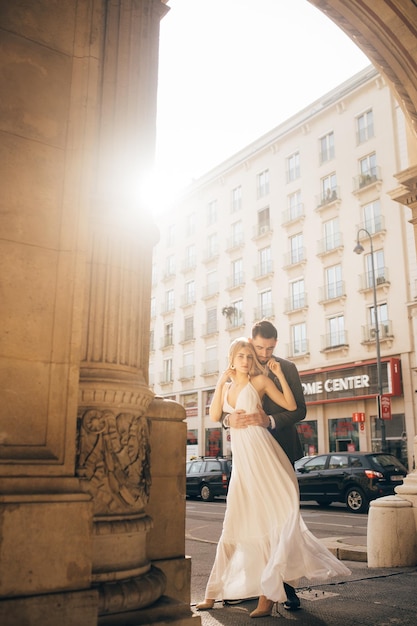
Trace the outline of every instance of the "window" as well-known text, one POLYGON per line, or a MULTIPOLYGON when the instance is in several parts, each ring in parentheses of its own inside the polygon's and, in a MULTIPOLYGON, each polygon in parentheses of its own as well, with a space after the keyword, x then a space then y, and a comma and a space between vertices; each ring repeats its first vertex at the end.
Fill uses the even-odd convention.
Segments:
POLYGON ((175 290, 171 289, 165 292, 165 312, 168 312, 174 310, 174 291, 175 290))
POLYGON ((231 225, 232 239, 232 247, 235 247, 240 245, 243 241, 243 228, 242 221, 240 220, 236 222, 235 222, 231 225))
POLYGON ((218 331, 217 318, 217 308, 215 307, 213 308, 207 309, 207 314, 206 312, 207 320, 207 328, 206 330, 207 334, 215 333, 218 331))
POLYGON ((304 279, 300 279, 290 283, 291 310, 299 309, 305 306, 305 294, 304 279))
POLYGON ((180 378, 185 379, 190 378, 194 376, 194 352, 189 351, 184 353, 183 358, 183 366, 180 373, 180 378))
POLYGON ((322 203, 327 203, 337 199, 337 181, 335 173, 332 173, 327 176, 321 179, 321 197, 322 203))
POLYGON ((192 280, 185 283, 185 304, 193 304, 195 301, 195 282, 196 281, 192 280))
POLYGON ((259 211, 258 212, 258 234, 262 234, 269 231, 270 229, 270 214, 269 207, 266 207, 259 211))
POLYGON ((164 347, 173 345, 173 323, 170 323, 165 325, 164 330, 164 344, 163 342, 164 347))
POLYGON ((206 288, 206 296, 211 296, 217 293, 218 293, 218 283, 217 270, 213 270, 207 273, 206 288))
POLYGON ((292 356, 298 356, 296 355, 306 354, 307 350, 307 346, 306 323, 301 323, 292 326, 291 329, 292 352, 292 356))
POLYGON ((167 277, 175 275, 175 255, 170 255, 166 258, 165 267, 165 276, 167 277))
MULTIPOLYGON (((207 346, 205 354, 205 362, 203 366, 203 370, 205 374, 215 373, 219 370, 217 351, 217 346, 207 346)), ((208 402, 209 405, 209 399, 208 402)))
POLYGON ((344 315, 338 315, 328 319, 328 336, 327 347, 335 347, 345 345, 344 315))
POLYGON ((155 334, 153 328, 150 332, 150 342, 149 340, 150 346, 150 351, 152 351, 156 348, 154 346, 155 334))
POLYGON ((270 317, 273 315, 272 298, 272 291, 268 289, 258 294, 259 308, 259 313, 258 317, 261 318, 270 317))
POLYGON ((303 242, 303 234, 299 233, 290 238, 289 242, 290 244, 290 263, 293 264, 298 263, 304 259, 303 242))
POLYGON ((187 216, 186 217, 186 235, 189 236, 194 234, 195 232, 195 226, 196 218, 195 213, 192 213, 187 216))
POLYGON ((333 250, 341 245, 341 237, 339 229, 339 218, 337 217, 323 223, 324 239, 324 250, 327 251, 333 250))
POLYGON ((259 250, 258 253, 259 265, 258 269, 257 276, 264 276, 268 274, 272 271, 271 248, 272 247, 268 246, 259 250))
POLYGON ((232 262, 232 282, 231 286, 234 287, 243 284, 244 280, 243 279, 243 260, 244 259, 240 258, 232 262))
POLYGON ((374 234, 381 231, 383 227, 382 226, 381 206, 379 200, 363 205, 364 227, 370 234, 374 234))
MULTIPOLYGON (((385 270, 384 261, 384 254, 383 250, 376 250, 373 254, 374 266, 376 283, 377 285, 382 282, 385 282, 386 274, 385 270)), ((368 253, 365 257, 366 271, 366 288, 373 288, 374 285, 372 267, 372 255, 368 253)))
POLYGON ((362 143, 366 141, 370 138, 374 136, 373 115, 372 108, 365 113, 357 117, 356 124, 357 122, 357 142, 358 144, 362 143))
POLYGON ((320 151, 320 163, 328 161, 334 158, 335 154, 334 143, 334 135, 333 131, 327 134, 319 139, 320 151))
POLYGON ((155 297, 151 297, 150 306, 150 314, 151 318, 157 317, 156 316, 156 301, 155 297))
POLYGON ((288 195, 288 204, 289 220, 295 220, 303 214, 303 206, 301 200, 301 192, 302 191, 298 190, 293 193, 288 195))
POLYGON ((343 294, 342 273, 342 269, 340 264, 329 267, 325 269, 326 290, 326 299, 331 299, 339 297, 343 294))
POLYGON ((286 162, 286 174, 287 182, 293 181, 300 177, 300 157, 299 152, 297 152, 287 157, 286 162))
POLYGON ((232 212, 236 212, 242 208, 242 189, 240 185, 232 190, 232 196, 231 200, 232 206, 232 212))
POLYGON ((269 170, 264 170, 262 173, 258 174, 257 179, 257 196, 258 198, 263 197, 269 194, 269 170))
POLYGON ((185 268, 188 269, 194 268, 196 265, 196 251, 195 246, 196 245, 192 244, 188 246, 187 245, 185 252, 186 253, 185 258, 185 268))
POLYGON ((174 234, 175 226, 171 224, 171 225, 168 226, 167 233, 167 246, 173 246, 174 244, 174 234))
POLYGON ((186 341, 194 339, 194 320, 193 316, 189 316, 184 319, 184 340, 186 341))
MULTIPOLYGON (((377 316, 380 334, 380 338, 386 336, 388 333, 389 327, 388 310, 388 306, 386 302, 381 304, 377 305, 377 316)), ((375 318, 375 306, 369 307, 369 312, 370 322, 371 326, 375 328, 376 321, 375 318)))
POLYGON ((243 323, 243 300, 239 300, 232 303, 233 311, 232 316, 229 318, 231 327, 238 327, 242 325, 243 323))
POLYGON ((172 358, 168 358, 163 360, 163 372, 162 381, 160 382, 167 383, 172 382, 173 380, 173 375, 172 358))
POLYGON ((212 200, 214 201, 209 202, 207 208, 207 225, 211 225, 215 223, 217 220, 217 200, 212 200))
POLYGON ((376 158, 376 154, 373 153, 359 160, 359 167, 360 171, 359 180, 359 188, 366 186, 376 181, 378 177, 377 174, 376 158))
POLYGON ((212 233, 214 234, 209 235, 207 239, 208 247, 207 254, 207 258, 212 258, 218 255, 218 246, 217 233, 212 233))

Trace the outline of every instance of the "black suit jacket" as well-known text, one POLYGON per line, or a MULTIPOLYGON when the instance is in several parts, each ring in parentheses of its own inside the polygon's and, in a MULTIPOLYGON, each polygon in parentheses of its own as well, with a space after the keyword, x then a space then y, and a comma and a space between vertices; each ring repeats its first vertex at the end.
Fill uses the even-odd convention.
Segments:
MULTIPOLYGON (((301 444, 296 427, 296 424, 301 421, 306 417, 306 404, 299 374, 297 369, 294 363, 288 360, 276 356, 272 357, 281 364, 281 368, 292 391, 298 408, 293 411, 288 411, 277 405, 266 395, 263 397, 263 407, 266 413, 274 418, 275 422, 275 428, 268 429, 284 450, 292 463, 303 456, 304 453, 301 444)), ((269 376, 274 382, 278 389, 282 391, 281 385, 275 375, 269 370, 269 376)))

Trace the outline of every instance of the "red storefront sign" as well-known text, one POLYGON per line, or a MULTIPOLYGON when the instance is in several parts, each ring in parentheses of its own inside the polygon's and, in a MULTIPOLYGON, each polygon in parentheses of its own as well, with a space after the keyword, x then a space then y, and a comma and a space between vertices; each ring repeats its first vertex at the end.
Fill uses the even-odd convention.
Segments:
POLYGON ((391 407, 391 400, 390 396, 386 395, 381 395, 380 398, 381 414, 380 412, 381 418, 381 419, 386 420, 391 420, 392 418, 391 407))

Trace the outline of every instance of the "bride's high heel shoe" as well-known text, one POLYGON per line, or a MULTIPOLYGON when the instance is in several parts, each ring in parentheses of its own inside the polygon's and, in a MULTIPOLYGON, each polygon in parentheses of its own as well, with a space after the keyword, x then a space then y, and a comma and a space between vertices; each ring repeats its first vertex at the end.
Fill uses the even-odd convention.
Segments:
POLYGON ((266 596, 260 596, 259 598, 258 605, 256 609, 250 613, 250 618, 258 618, 271 615, 275 602, 266 598, 266 596))
POLYGON ((204 602, 199 603, 196 605, 196 609, 199 610, 208 610, 213 608, 215 601, 214 599, 205 599, 204 602))

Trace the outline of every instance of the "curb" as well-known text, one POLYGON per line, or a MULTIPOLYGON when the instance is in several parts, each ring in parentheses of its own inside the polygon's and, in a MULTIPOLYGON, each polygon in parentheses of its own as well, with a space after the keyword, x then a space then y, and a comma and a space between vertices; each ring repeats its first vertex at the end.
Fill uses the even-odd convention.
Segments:
POLYGON ((333 537, 329 538, 321 539, 332 554, 340 560, 364 562, 367 562, 367 547, 359 545, 349 545, 346 541, 347 538, 342 537, 338 538, 333 537))

